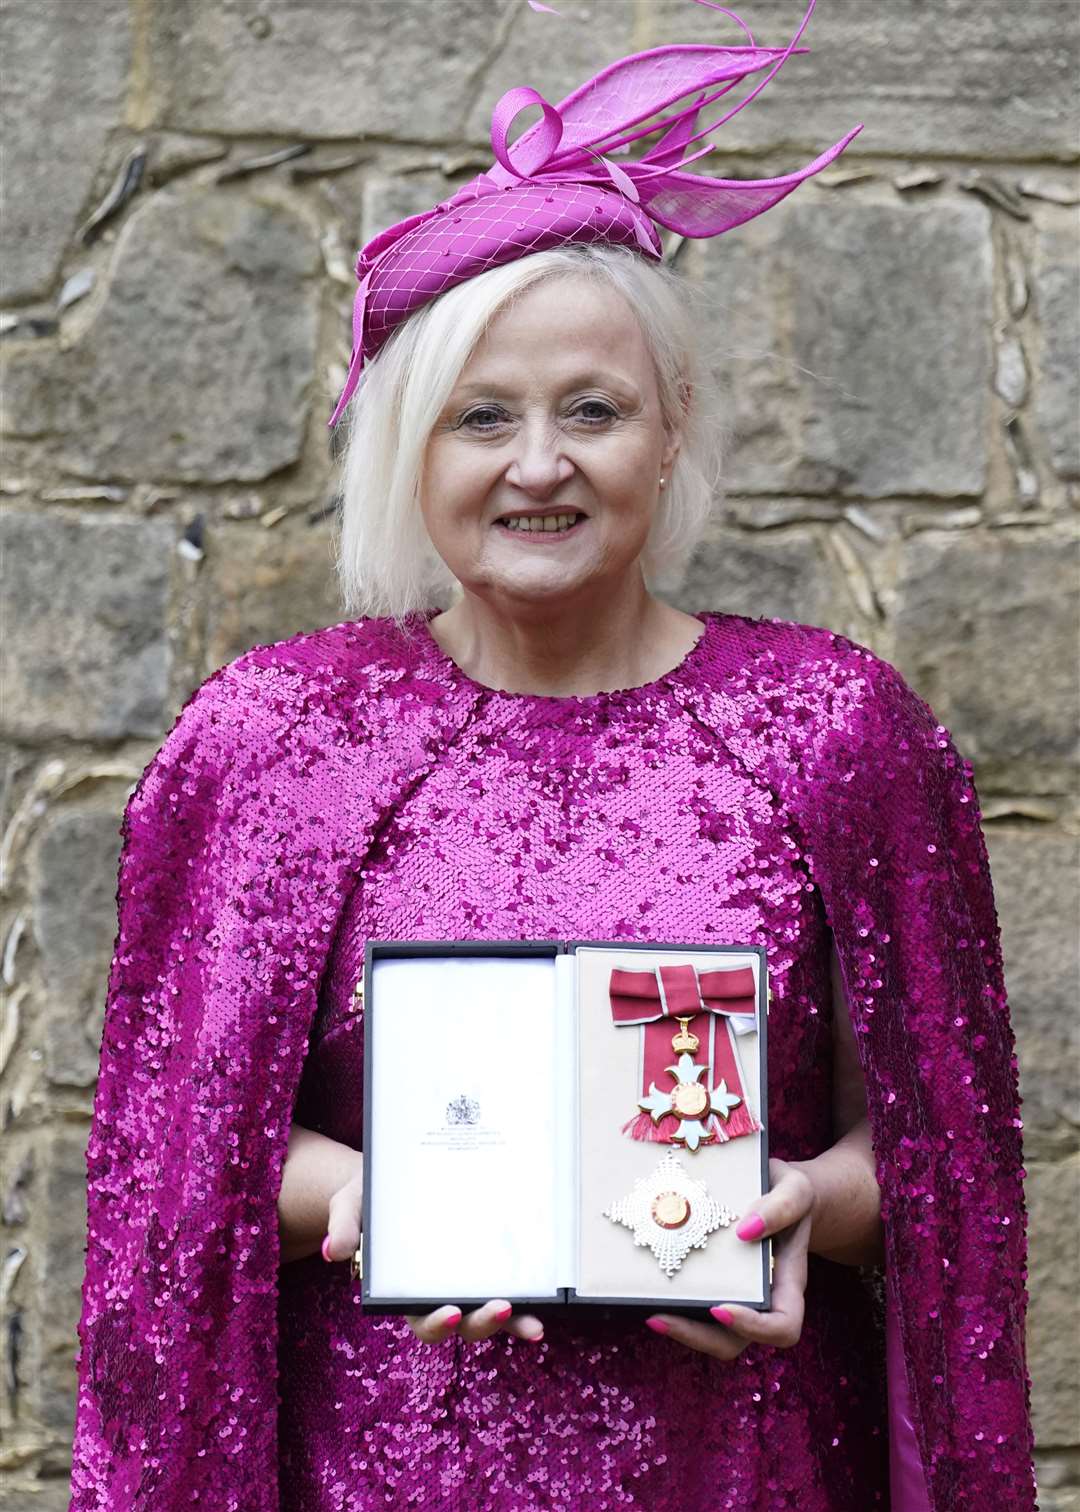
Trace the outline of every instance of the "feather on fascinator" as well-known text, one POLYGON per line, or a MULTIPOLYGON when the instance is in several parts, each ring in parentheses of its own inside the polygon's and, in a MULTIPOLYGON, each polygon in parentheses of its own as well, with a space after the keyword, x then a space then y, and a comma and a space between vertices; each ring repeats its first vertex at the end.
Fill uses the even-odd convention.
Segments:
POLYGON ((609 66, 554 106, 526 85, 509 90, 496 104, 490 128, 494 165, 430 210, 403 220, 373 238, 359 253, 355 270, 359 283, 353 311, 353 348, 347 380, 328 425, 336 425, 356 387, 364 364, 375 356, 398 325, 445 290, 495 266, 570 243, 626 245, 659 262, 663 252, 657 224, 694 239, 717 236, 769 210, 807 179, 830 165, 862 128, 857 126, 809 165, 782 178, 729 181, 685 172, 688 165, 715 149, 711 143, 693 150, 754 99, 796 49, 817 3, 812 0, 795 35, 784 49, 760 48, 742 20, 712 0, 695 1, 736 21, 747 41, 742 46, 672 45, 630 55, 609 66), (699 113, 744 81, 761 74, 751 91, 719 119, 698 130, 699 113), (528 106, 539 106, 542 116, 510 146, 510 125, 528 106), (629 152, 634 142, 661 131, 661 136, 642 156, 616 165, 610 156, 629 152))

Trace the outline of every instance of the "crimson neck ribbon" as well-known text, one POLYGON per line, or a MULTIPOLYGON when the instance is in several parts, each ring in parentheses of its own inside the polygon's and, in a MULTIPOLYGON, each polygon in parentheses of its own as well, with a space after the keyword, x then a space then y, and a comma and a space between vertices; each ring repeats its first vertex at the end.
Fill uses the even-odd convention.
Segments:
POLYGON ((687 1144, 693 1150, 700 1143, 724 1143, 762 1128, 747 1100, 747 1090, 736 1041, 738 1036, 756 1030, 754 971, 749 967, 699 971, 692 965, 659 965, 650 970, 612 969, 608 992, 615 1026, 640 1025, 639 1082, 639 1112, 623 1126, 622 1132, 640 1141, 687 1144), (707 1108, 694 1118, 675 1110, 680 1099, 667 1097, 681 1085, 696 1085, 699 1065, 706 1073, 707 1108), (687 1020, 686 1028, 706 1053, 705 1061, 686 1060, 673 1049, 672 1040, 676 1020, 687 1020), (693 1070, 693 1082, 686 1082, 683 1071, 693 1070), (683 1063, 677 1074, 672 1063, 683 1063))

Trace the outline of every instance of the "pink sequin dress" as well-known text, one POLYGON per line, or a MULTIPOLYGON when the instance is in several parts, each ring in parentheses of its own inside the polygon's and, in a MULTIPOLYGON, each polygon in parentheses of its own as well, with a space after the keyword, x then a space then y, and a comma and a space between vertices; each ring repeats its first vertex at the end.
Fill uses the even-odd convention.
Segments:
POLYGON ((886 1220, 889 1300, 903 1350, 927 1509, 1033 1508, 1022 1327, 1024 1235, 1015 1075, 993 901, 971 774, 940 725, 886 662, 823 629, 704 613, 702 637, 676 669, 646 686, 582 697, 515 695, 484 688, 454 666, 417 615, 407 639, 387 621, 354 622, 246 653, 194 694, 128 807, 120 921, 88 1167, 91 1202, 73 1508, 312 1512, 416 1508, 477 1512, 679 1508, 681 1512, 865 1512, 890 1505, 882 1284, 813 1257, 803 1338, 789 1351, 750 1347, 731 1364, 683 1348, 609 1308, 547 1313, 541 1346, 509 1338, 421 1346, 401 1318, 364 1315, 347 1268, 316 1257, 277 1267, 274 1210, 290 1120, 361 1147, 363 1016, 354 994, 366 938, 575 938, 755 943, 767 947, 771 977, 769 1088, 771 1150, 784 1159, 808 1159, 832 1144, 830 943, 835 936, 863 1059, 886 1220))

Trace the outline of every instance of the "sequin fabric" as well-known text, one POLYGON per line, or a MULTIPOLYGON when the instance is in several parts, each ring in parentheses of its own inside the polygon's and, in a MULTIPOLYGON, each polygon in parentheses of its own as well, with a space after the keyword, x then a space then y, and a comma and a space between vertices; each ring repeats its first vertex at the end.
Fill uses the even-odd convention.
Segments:
POLYGON ((445 656, 426 627, 432 611, 400 630, 383 619, 350 622, 253 650, 216 672, 188 701, 125 810, 115 943, 88 1160, 88 1228, 73 1476, 73 1512, 207 1508, 217 1512, 354 1512, 381 1507, 513 1512, 544 1508, 860 1512, 889 1506, 881 1295, 858 1272, 812 1257, 804 1335, 789 1351, 749 1348, 730 1365, 682 1348, 608 1308, 548 1314, 540 1347, 502 1335, 478 1344, 419 1345, 401 1318, 363 1315, 347 1267, 312 1258, 279 1266, 276 1204, 291 1120, 361 1147, 363 1019, 355 994, 365 938, 575 938, 755 943, 767 947, 771 973, 769 1096, 773 1153, 807 1159, 831 1144, 829 947, 835 937, 862 1056, 886 1222, 888 1297, 901 1326, 915 1424, 932 1510, 1033 1507, 1023 1330, 1025 1238, 1017 1083, 990 879, 970 765, 893 667, 821 628, 704 613, 702 637, 674 671, 647 686, 575 698, 509 694, 473 682, 445 656))

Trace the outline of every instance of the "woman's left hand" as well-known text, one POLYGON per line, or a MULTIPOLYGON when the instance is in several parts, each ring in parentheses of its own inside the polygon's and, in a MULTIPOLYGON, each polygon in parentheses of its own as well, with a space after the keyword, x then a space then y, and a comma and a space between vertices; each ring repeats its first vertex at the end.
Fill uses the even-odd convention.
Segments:
POLYGON ((710 1309, 717 1322, 708 1324, 684 1316, 660 1313, 650 1316, 646 1324, 680 1344, 725 1360, 735 1359, 751 1342, 778 1348, 790 1348, 798 1342, 802 1330, 809 1240, 816 1192, 806 1168, 773 1158, 770 1163, 771 1190, 751 1207, 735 1229, 738 1237, 750 1243, 772 1236, 775 1260, 770 1311, 759 1311, 732 1303, 710 1309))

